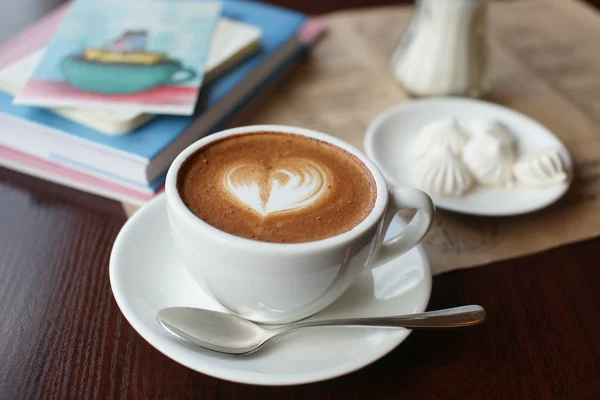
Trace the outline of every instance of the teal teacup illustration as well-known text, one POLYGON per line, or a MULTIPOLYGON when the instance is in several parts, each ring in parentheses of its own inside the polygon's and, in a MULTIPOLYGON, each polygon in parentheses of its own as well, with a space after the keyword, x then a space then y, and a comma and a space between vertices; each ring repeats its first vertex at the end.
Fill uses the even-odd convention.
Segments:
POLYGON ((62 68, 65 76, 70 85, 84 91, 106 94, 130 94, 144 91, 160 85, 182 84, 196 78, 196 72, 192 69, 182 66, 178 60, 164 59, 158 62, 151 64, 117 63, 110 63, 91 61, 81 56, 70 56, 63 59, 62 68))

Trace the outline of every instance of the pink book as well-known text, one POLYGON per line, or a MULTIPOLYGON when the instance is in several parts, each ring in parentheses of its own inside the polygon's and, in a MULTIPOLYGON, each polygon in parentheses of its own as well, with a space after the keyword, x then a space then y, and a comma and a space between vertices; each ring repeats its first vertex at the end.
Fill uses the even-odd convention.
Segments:
POLYGON ((78 189, 90 193, 111 199, 137 205, 142 205, 158 194, 150 194, 137 191, 97 177, 91 176, 81 172, 44 160, 16 151, 0 145, 0 165, 7 168, 39 178, 49 181, 78 189))

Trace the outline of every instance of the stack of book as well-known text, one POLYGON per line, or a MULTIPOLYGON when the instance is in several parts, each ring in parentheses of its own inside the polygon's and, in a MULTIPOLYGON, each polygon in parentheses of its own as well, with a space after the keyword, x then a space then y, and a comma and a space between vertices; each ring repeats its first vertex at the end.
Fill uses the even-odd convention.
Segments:
MULTIPOLYGON (((223 1, 217 4, 218 14, 213 28, 203 33, 210 41, 203 56, 196 57, 197 69, 188 68, 188 62, 173 61, 172 54, 179 54, 180 61, 184 45, 180 43, 167 58, 159 52, 145 50, 149 33, 140 26, 139 15, 132 19, 122 18, 126 31, 113 22, 84 27, 87 31, 102 30, 114 40, 109 50, 100 40, 95 43, 77 43, 77 26, 73 24, 89 11, 98 19, 98 10, 87 10, 82 6, 94 3, 80 0, 60 7, 0 47, 0 166, 127 203, 142 204, 151 199, 162 187, 167 169, 177 154, 191 143, 206 135, 227 127, 257 95, 267 90, 301 58, 324 29, 319 21, 297 12, 252 1, 223 1), (69 55, 63 50, 77 45, 85 50, 81 54, 69 55), (164 71, 173 76, 164 78, 164 71)), ((191 39, 199 20, 191 18, 186 40, 198 49, 203 44, 191 39)), ((169 7, 179 7, 183 4, 208 4, 204 2, 170 2, 169 7)), ((161 11, 154 14, 161 18, 178 13, 161 11)), ((173 31, 172 20, 162 25, 173 31)), ((104 11, 111 3, 102 3, 104 11)))

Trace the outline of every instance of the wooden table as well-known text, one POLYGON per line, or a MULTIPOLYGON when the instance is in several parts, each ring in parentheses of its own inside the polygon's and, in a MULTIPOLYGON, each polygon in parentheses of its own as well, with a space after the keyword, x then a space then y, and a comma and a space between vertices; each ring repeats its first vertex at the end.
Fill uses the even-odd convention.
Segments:
MULTIPOLYGON (((137 398, 142 399, 228 398, 255 399, 272 397, 290 399, 334 398, 469 399, 600 399, 600 328, 598 315, 600 308, 600 238, 564 247, 541 254, 470 270, 449 273, 435 278, 430 309, 473 303, 482 304, 488 309, 489 319, 485 325, 460 331, 414 332, 401 346, 379 361, 357 372, 334 380, 301 386, 274 388, 235 384, 196 373, 168 359, 143 340, 124 319, 113 298, 108 280, 108 261, 112 244, 125 219, 120 206, 113 202, 0 169, 0 399, 70 398, 77 399, 137 398)), ((369 0, 337 1, 281 0, 282 4, 312 12, 330 11, 339 7, 372 4, 369 0)))

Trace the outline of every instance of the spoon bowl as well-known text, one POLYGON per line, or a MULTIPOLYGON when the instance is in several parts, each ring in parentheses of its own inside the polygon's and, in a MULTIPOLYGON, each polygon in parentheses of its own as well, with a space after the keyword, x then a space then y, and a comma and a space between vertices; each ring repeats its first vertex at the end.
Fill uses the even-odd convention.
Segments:
POLYGON ((183 307, 173 307, 160 310, 157 316, 157 320, 167 331, 176 336, 191 343, 214 351, 240 355, 249 353, 255 350, 270 339, 269 331, 247 320, 232 314, 224 313, 202 309, 183 307))
POLYGON ((316 321, 304 321, 278 327, 264 327, 235 315, 204 309, 185 307, 171 307, 160 310, 157 315, 157 320, 164 329, 175 336, 195 345, 218 352, 235 355, 243 355, 251 353, 257 350, 268 341, 287 332, 300 328, 332 326, 360 326, 421 329, 463 327, 482 323, 486 317, 485 311, 481 306, 475 305, 464 306, 416 314, 397 316, 343 319, 316 321))

